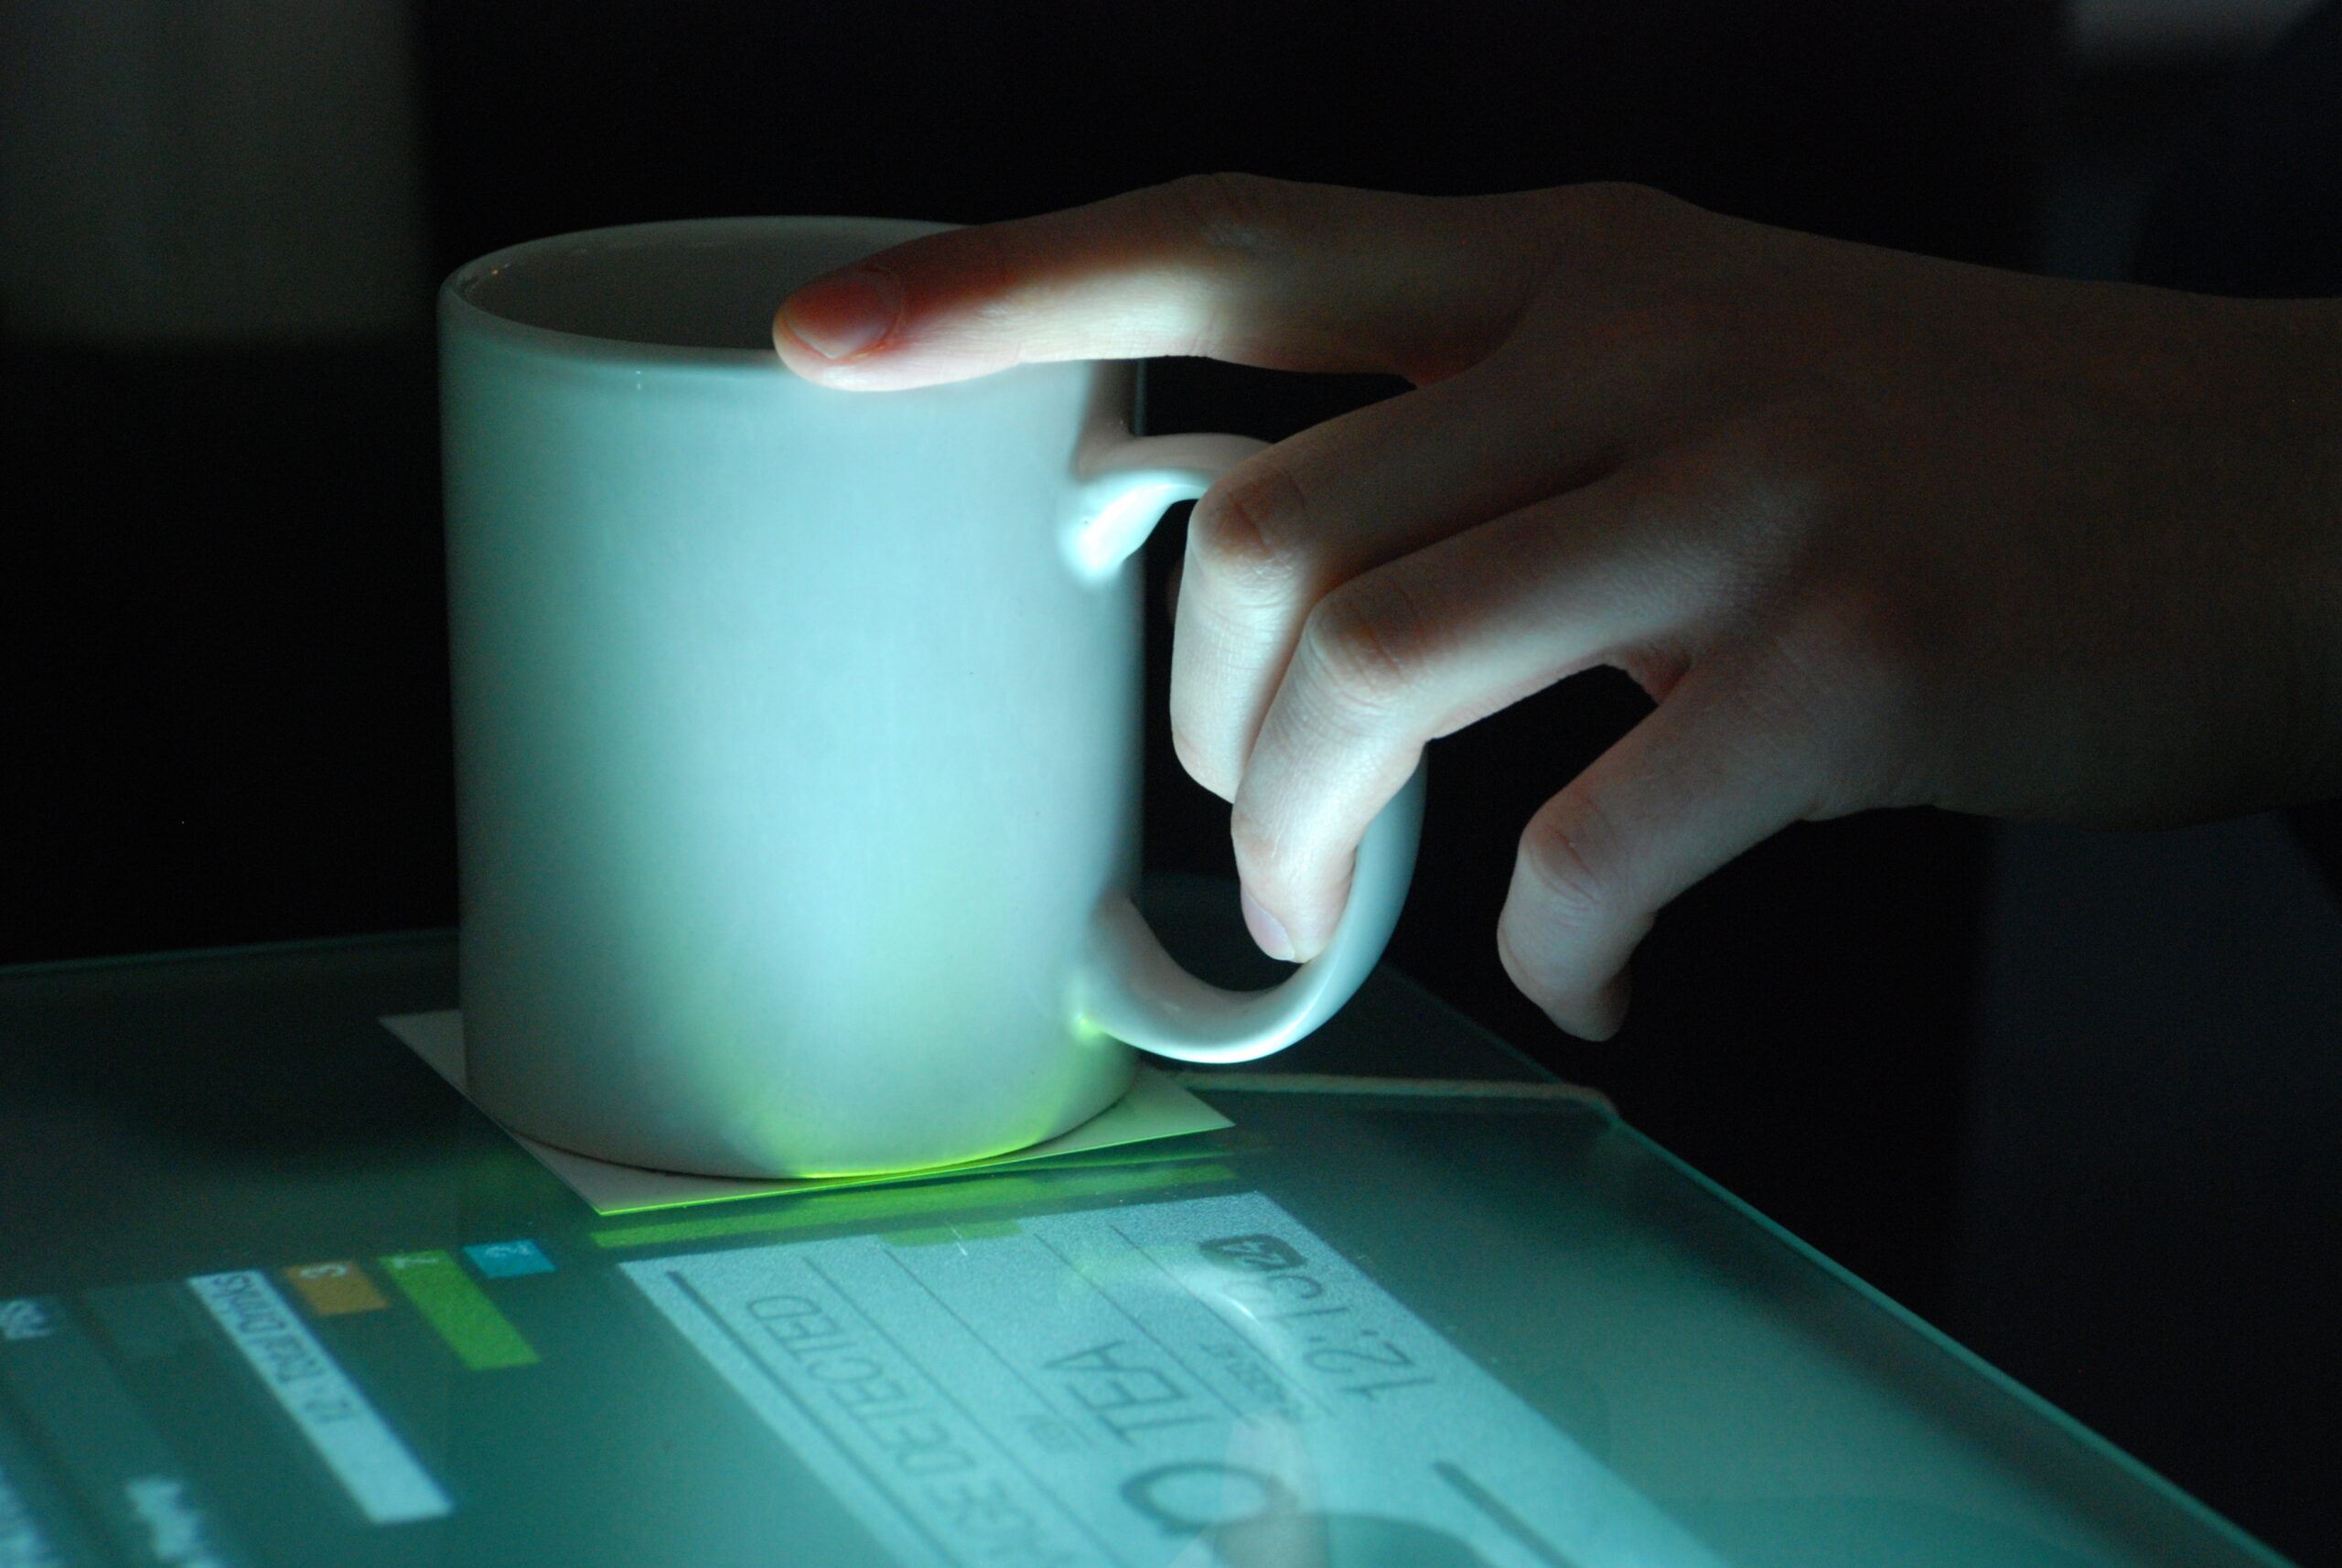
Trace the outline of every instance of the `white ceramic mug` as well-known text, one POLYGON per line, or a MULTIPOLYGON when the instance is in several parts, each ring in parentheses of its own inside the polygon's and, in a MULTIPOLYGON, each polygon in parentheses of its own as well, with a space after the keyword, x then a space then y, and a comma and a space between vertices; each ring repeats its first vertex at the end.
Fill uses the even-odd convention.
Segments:
POLYGON ((1316 1027, 1354 992, 1383 949, 1413 869, 1421 780, 1381 813, 1359 853, 1348 909, 1327 950, 1266 993, 1223 993, 1181 972, 1134 912, 1142 684, 1140 545, 1166 505, 1193 497, 1260 444, 1234 436, 1131 437, 1126 365, 1037 364, 951 386, 875 395, 823 390, 787 372, 768 346, 771 310, 800 282, 940 225, 844 219, 750 219, 643 225, 546 239, 482 257, 441 291, 442 373, 463 897, 461 983, 472 1093, 509 1125, 561 1147, 647 1166, 740 1176, 837 1175, 955 1164, 1050 1138, 1113 1102, 1130 1080, 1133 1045, 1189 1061, 1239 1061, 1276 1050, 1316 1027))

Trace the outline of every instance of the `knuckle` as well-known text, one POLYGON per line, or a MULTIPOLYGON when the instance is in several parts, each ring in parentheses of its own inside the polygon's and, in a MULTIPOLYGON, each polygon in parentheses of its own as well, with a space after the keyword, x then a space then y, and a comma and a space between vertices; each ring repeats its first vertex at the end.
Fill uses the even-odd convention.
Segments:
POLYGON ((1928 669, 1961 662, 1973 630, 1961 626, 1956 606, 1938 602, 1906 563, 1872 559, 1862 553, 1834 559, 1810 551, 1793 568, 1796 585, 1778 618, 1779 660, 1802 677, 1801 686, 1815 697, 1840 693, 1871 699, 1922 679, 1928 669))
POLYGON ((1033 285, 1062 265, 1066 238, 1054 214, 1034 218, 981 223, 917 237, 870 259, 870 263, 894 275, 904 287, 914 313, 940 305, 970 315, 977 323, 994 330, 1015 330, 1034 306, 1033 285))
POLYGON ((1729 655, 1741 668, 1734 682, 1736 704, 1746 730, 1779 757, 1801 759, 1797 769, 1807 776, 1797 815, 1832 817, 1865 805, 1920 804, 1904 770, 1911 758, 1907 742, 1960 709, 1956 693, 1929 673, 1928 660, 1913 660, 1881 639, 1877 607, 1833 595, 1799 606, 1768 623, 1763 635, 1737 645, 1729 655))
POLYGON ((1563 295, 1572 303, 1569 325, 1585 363, 1606 366, 1630 395, 1642 399, 1706 385, 1706 380, 1686 380, 1695 360, 1711 378, 1722 369, 1716 348, 1737 335, 1751 306, 1746 288, 1719 286, 1714 236, 1703 230, 1701 210, 1649 187, 1620 182, 1603 182, 1554 188, 1543 213, 1542 268, 1565 274, 1574 281, 1563 295))
POLYGON ((929 275, 947 271, 957 287, 993 310, 1046 258, 1028 225, 1014 223, 981 224, 911 241, 900 253, 927 263, 929 275))
POLYGON ((1704 360, 1714 347, 1703 335, 1692 311, 1680 299, 1664 295, 1610 303, 1585 321, 1580 338, 1590 360, 1605 366, 1617 394, 1638 411, 1667 410, 1670 397, 1704 360))
POLYGON ((1189 550, 1217 582, 1249 598, 1274 597, 1290 585, 1305 565, 1305 542, 1310 536, 1307 499, 1289 471, 1276 463, 1256 462, 1244 466, 1211 488, 1190 518, 1189 550))
POLYGON ((1836 772, 1851 775, 1859 760, 1885 756, 1894 749, 1895 737, 1928 728, 1930 716, 1958 711, 1956 686, 1944 672, 1966 665, 1950 633, 1898 595, 1858 594, 1810 608, 1791 622, 1756 698, 1775 713, 1777 725, 1830 756, 1836 772))
POLYGON ((1290 188, 1285 182, 1245 173, 1220 172, 1187 176, 1158 188, 1175 220, 1204 245, 1213 249, 1262 250, 1288 226, 1291 208, 1290 188))
POLYGON ((1688 208, 1686 203, 1652 187, 1629 181, 1594 181, 1558 188, 1552 192, 1553 215, 1562 223, 1607 233, 1628 235, 1645 234, 1666 224, 1688 208))
POLYGON ((1623 885, 1623 862, 1616 836, 1596 801, 1574 792, 1563 792, 1537 813, 1522 835, 1519 859, 1541 894, 1539 913, 1544 923, 1577 929, 1595 925, 1618 906, 1628 891, 1623 885))
POLYGON ((1230 812, 1230 837, 1240 868, 1248 883, 1282 886, 1290 880, 1292 845, 1241 794, 1230 812))
POLYGON ((1428 619, 1407 587, 1387 573, 1372 573, 1344 585, 1316 606, 1304 627, 1303 642, 1310 668, 1324 684, 1327 695, 1353 713, 1384 714, 1401 704, 1419 679, 1431 654, 1433 639, 1428 619))

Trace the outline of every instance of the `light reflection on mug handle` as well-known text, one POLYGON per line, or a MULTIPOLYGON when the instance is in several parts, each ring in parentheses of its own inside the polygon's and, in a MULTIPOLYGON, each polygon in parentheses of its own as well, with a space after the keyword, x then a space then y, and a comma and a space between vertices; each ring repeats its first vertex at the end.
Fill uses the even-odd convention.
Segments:
MULTIPOLYGON (((1327 948, 1273 988, 1251 993, 1225 990, 1195 978, 1166 952, 1129 897, 1113 896, 1096 915, 1075 1002, 1080 1023, 1155 1055, 1197 1063, 1235 1063, 1269 1056, 1311 1033, 1349 999, 1380 959, 1397 920, 1413 872, 1420 833, 1425 780, 1420 766, 1369 827, 1357 854, 1347 906, 1327 948)), ((1079 505, 1059 536, 1069 565, 1092 581, 1105 581, 1142 544, 1169 505, 1199 498, 1215 479, 1267 444, 1228 434, 1120 438, 1101 451, 1083 454, 1079 505)))

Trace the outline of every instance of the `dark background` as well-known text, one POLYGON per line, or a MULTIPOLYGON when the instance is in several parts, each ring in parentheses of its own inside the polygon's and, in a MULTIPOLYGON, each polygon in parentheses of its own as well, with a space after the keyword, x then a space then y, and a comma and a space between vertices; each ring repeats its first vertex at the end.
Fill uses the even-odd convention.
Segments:
MULTIPOLYGON (((1408 20, 1327 5, 1040 4, 871 9, 508 2, 424 5, 414 37, 432 274, 514 240, 594 225, 703 213, 843 211, 983 220, 1058 207, 1198 169, 1226 168, 1426 192, 1497 191, 1595 177, 1643 179, 1725 209, 1857 238, 2011 264, 2028 262, 2055 16, 2041 3, 1445 6, 1408 20)), ((48 525, 9 531, 10 665, 19 671, 11 855, 23 893, 0 912, 0 958, 17 960, 448 922, 454 911, 430 357, 421 336, 365 345, 110 350, 19 341, 6 385, 18 482, 48 525)), ((1574 682, 1438 748, 1428 847, 1396 961, 1567 1074, 1607 1086, 1657 1134, 1719 1170, 1787 1124, 1836 1125, 1859 1179, 1778 1158, 1749 1165, 1741 1187, 1908 1299, 1928 1303, 1943 1284, 1964 1004, 1982 843, 1979 824, 1917 812, 1798 832, 1689 898, 1653 943, 1630 1036, 1595 1052, 1572 1045, 1516 996, 1495 962, 1492 933, 1520 824, 1642 707, 1622 679, 1574 682)), ((1154 429, 1231 428, 1273 439, 1399 386, 1368 378, 1294 378, 1187 362, 1156 368, 1148 402, 1154 429)), ((1159 724, 1147 822, 1152 863, 1173 870, 1226 867, 1225 811, 1169 767, 1159 724)), ((1172 526, 1151 553, 1157 569, 1180 545, 1172 526)))
MULTIPOLYGON (((2015 267, 2069 261, 2122 221, 2135 168, 2219 96, 2225 63, 2077 73, 2048 0, 1449 4, 1401 15, 1332 5, 1066 4, 838 7, 639 0, 424 0, 411 38, 429 273, 541 233, 650 219, 753 212, 851 212, 984 221, 1212 167, 1427 192, 1470 193, 1607 177, 1647 181, 1721 210, 1853 239, 2015 267)), ((18 334, 0 348, 12 523, 0 531, 2 962, 451 923, 454 892, 431 350, 421 327, 357 341, 110 348, 18 334)), ((1788 832, 1682 898, 1645 945, 1628 1031, 1598 1048, 1562 1036, 1505 982, 1492 943, 1517 835, 1531 811, 1644 711, 1631 684, 1602 671, 1570 682, 1434 746, 1425 849, 1392 961, 1559 1072, 1610 1091, 1634 1122, 1884 1289, 1965 1337, 2306 1560, 2342 1542, 2321 1500, 2339 1427, 2331 1407, 2304 1409, 2275 1350, 2183 1397, 2141 1388, 2201 1326, 2176 1308, 2133 1325, 2138 1357, 2077 1368, 2057 1337, 2103 1305, 2084 1291, 2050 1323, 1959 1283, 1974 1244, 1974 1123, 1993 848, 1983 823, 1928 811, 1882 813, 1788 832), (2274 1467, 2244 1455, 2267 1444, 2295 1455, 2274 1467)), ((1273 439, 1399 387, 1369 378, 1295 378, 1181 361, 1150 371, 1153 429, 1233 429, 1273 439)), ((1160 718, 1159 673, 1146 822, 1151 865, 1226 871, 1225 808, 1178 775, 1160 718)), ((2315 1388, 2340 1388, 2329 1330, 2310 1358, 2315 1388)), ((1156 577, 1180 543, 1167 525, 1149 552, 1156 577)))

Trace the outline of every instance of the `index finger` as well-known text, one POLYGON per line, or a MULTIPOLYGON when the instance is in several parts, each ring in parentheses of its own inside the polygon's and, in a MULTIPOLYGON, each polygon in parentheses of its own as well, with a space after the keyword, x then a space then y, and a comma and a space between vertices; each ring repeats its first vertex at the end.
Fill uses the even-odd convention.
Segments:
POLYGON ((829 274, 796 290, 775 315, 774 344, 790 370, 841 389, 884 390, 959 380, 1035 360, 1198 355, 1279 370, 1391 372, 1426 382, 1474 363, 1501 340, 1530 298, 1537 266, 1528 197, 1424 198, 1231 175, 1192 177, 1054 214, 927 235, 829 274))

